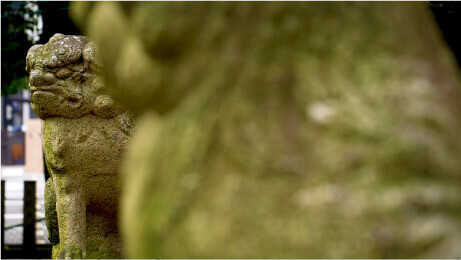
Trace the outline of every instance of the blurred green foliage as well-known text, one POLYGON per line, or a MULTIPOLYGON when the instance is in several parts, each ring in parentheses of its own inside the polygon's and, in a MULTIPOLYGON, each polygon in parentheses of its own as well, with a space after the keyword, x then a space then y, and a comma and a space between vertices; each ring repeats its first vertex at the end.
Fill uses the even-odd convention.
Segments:
POLYGON ((2 66, 1 73, 2 79, 1 92, 2 96, 16 93, 18 89, 23 89, 27 88, 27 81, 22 77, 27 77, 27 74, 25 70, 25 57, 28 49, 32 46, 32 42, 28 38, 26 32, 25 34, 26 29, 32 29, 37 22, 26 21, 24 18, 25 13, 31 12, 31 10, 26 6, 27 2, 7 2, 1 1, 2 15, 1 20, 2 34, 1 46, 2 66))
POLYGON ((36 2, 38 9, 32 10, 29 5, 30 1, 22 1, 18 2, 2 2, 2 53, 2 96, 16 93, 18 89, 23 89, 27 88, 27 74, 25 70, 25 60, 28 49, 34 44, 25 32, 29 29, 30 30, 36 26, 38 22, 32 18, 24 19, 26 14, 40 13, 43 24, 41 30, 40 39, 36 43, 41 44, 45 44, 51 36, 57 33, 61 33, 71 35, 79 35, 80 31, 75 26, 68 16, 69 5, 69 1, 44 1, 36 2))

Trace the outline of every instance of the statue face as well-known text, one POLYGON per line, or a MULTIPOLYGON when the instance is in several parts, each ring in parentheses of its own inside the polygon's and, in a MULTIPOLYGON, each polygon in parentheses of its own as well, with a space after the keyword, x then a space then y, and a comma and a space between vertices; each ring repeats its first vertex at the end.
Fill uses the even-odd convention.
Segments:
POLYGON ((89 112, 90 108, 89 104, 90 102, 88 93, 90 85, 84 84, 87 77, 85 74, 78 71, 78 66, 65 67, 53 69, 47 68, 37 64, 30 73, 30 79, 31 103, 33 111, 41 118, 56 116, 69 117, 79 117, 89 112))
POLYGON ((81 36, 66 36, 58 34, 51 38, 47 44, 43 45, 36 45, 31 48, 27 55, 27 66, 26 70, 30 73, 29 84, 31 95, 31 105, 34 112, 42 119, 56 116, 60 117, 75 118, 80 117, 91 112, 97 90, 102 87, 101 81, 101 77, 90 70, 88 63, 84 58, 85 47, 87 43, 86 38, 81 36))

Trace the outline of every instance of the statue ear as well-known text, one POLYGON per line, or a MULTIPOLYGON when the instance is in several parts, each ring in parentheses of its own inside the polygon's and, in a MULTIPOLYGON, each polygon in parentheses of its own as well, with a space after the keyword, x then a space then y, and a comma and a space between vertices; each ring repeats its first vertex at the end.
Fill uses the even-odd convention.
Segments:
POLYGON ((115 116, 120 113, 121 113, 121 110, 115 105, 113 99, 108 95, 103 95, 105 94, 101 95, 95 98, 93 112, 96 116, 103 118, 110 118, 115 116))
POLYGON ((95 42, 91 41, 84 47, 82 55, 84 60, 89 66, 91 70, 95 72, 99 71, 102 66, 102 63, 100 59, 96 54, 96 52, 97 54, 95 42))

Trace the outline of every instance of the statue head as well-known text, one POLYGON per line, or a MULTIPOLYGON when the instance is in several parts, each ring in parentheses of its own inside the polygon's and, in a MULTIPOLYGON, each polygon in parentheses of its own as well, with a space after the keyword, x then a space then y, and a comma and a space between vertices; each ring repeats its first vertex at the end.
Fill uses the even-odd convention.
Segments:
POLYGON ((31 95, 31 105, 34 112, 42 119, 54 117, 77 118, 88 114, 92 114, 102 117, 112 117, 120 113, 120 109, 115 106, 110 96, 108 95, 106 86, 100 72, 101 68, 101 63, 97 57, 94 43, 84 36, 68 36, 60 34, 55 34, 45 45, 34 45, 28 52, 26 60, 26 70, 30 73, 29 84, 31 95))

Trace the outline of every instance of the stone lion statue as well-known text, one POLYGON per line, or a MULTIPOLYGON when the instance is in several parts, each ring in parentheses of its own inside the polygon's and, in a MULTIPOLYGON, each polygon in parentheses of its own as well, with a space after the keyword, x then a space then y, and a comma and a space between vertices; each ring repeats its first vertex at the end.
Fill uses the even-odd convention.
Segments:
POLYGON ((122 154, 129 140, 133 122, 130 114, 115 103, 107 92, 106 85, 100 74, 101 65, 96 55, 94 43, 84 36, 70 36, 55 34, 46 45, 35 45, 28 51, 26 69, 30 74, 31 105, 34 112, 43 120, 42 129, 42 140, 46 163, 50 173, 50 178, 47 182, 45 190, 46 222, 49 232, 49 239, 53 246, 53 258, 122 258, 122 252, 117 225, 117 207, 120 193, 119 182, 119 170, 122 154))

